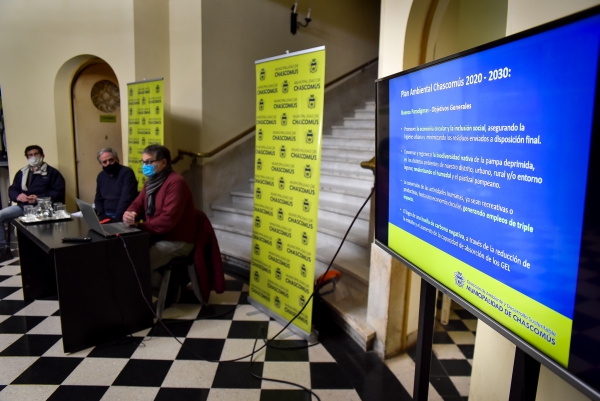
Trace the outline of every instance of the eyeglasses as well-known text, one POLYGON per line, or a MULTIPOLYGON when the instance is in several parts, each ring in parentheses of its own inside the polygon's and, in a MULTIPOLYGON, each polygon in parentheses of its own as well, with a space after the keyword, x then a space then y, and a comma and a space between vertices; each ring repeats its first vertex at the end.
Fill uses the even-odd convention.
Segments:
POLYGON ((150 165, 158 161, 163 160, 161 159, 156 160, 148 159, 146 160, 142 160, 142 163, 145 165, 150 165))

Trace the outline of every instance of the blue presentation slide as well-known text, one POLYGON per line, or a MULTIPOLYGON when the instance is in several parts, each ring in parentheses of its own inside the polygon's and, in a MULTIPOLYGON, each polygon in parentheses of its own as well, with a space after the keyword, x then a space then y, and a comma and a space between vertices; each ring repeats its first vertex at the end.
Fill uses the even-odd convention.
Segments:
POLYGON ((569 318, 573 316, 596 85, 600 35, 600 18, 594 17, 580 22, 395 78, 390 81, 390 223, 418 237, 471 266, 569 318))

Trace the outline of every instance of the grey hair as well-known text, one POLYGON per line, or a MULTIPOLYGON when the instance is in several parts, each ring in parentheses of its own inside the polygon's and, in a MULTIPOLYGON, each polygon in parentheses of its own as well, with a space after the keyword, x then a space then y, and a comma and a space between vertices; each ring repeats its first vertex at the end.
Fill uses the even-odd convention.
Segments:
POLYGON ((97 159, 99 163, 100 161, 100 157, 102 154, 107 152, 112 154, 117 160, 119 158, 118 153, 113 149, 109 147, 110 148, 104 148, 100 150, 97 154, 97 159))

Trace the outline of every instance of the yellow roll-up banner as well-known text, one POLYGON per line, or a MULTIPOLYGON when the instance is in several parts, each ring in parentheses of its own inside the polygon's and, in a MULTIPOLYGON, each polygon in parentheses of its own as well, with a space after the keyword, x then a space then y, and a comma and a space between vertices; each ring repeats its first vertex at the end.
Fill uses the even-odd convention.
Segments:
POLYGON ((164 145, 164 102, 163 79, 160 79, 137 82, 127 84, 128 88, 128 165, 133 169, 139 184, 138 190, 142 189, 143 185, 147 179, 142 173, 142 154, 145 147, 154 144, 164 145))
MULTIPOLYGON (((257 101, 256 106, 256 139, 252 254, 250 280, 250 297, 287 321, 291 320, 305 305, 313 291, 315 271, 322 128, 324 96, 325 48, 319 47, 256 62, 257 101)), ((312 301, 294 321, 294 325, 305 333, 311 334, 312 301)))

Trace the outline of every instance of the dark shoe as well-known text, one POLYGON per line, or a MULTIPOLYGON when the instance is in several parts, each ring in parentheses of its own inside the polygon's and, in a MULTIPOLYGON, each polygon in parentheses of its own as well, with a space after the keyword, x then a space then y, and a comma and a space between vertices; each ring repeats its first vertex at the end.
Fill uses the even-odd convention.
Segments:
POLYGON ((4 262, 8 260, 13 259, 13 256, 11 250, 9 246, 2 246, 4 247, 0 247, 0 262, 4 262))

